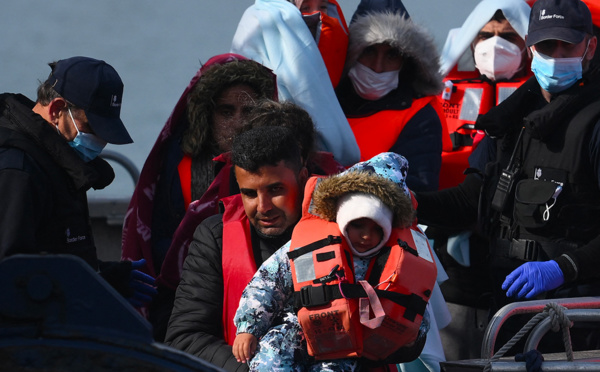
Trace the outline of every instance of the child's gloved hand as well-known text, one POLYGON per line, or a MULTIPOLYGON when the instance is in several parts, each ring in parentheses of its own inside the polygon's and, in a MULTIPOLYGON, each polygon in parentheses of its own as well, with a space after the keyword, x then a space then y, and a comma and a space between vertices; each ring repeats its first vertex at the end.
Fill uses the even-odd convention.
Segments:
POLYGON ((257 344, 257 338, 253 335, 249 333, 239 333, 236 337, 233 344, 232 349, 233 354, 237 361, 241 363, 246 363, 250 361, 256 350, 257 344))

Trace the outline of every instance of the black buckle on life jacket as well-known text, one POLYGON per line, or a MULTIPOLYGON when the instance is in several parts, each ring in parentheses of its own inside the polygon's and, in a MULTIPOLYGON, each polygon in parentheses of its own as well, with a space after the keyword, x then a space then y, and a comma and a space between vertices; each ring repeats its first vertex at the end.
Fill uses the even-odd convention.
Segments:
POLYGON ((454 133, 450 133, 450 135, 453 147, 453 151, 456 151, 461 148, 467 146, 472 146, 473 144, 473 138, 468 134, 464 134, 457 132, 452 132, 454 133))
POLYGON ((511 242, 509 252, 509 257, 513 258, 517 258, 526 261, 536 261, 540 252, 540 246, 538 242, 534 240, 518 239, 513 239, 511 242))
POLYGON ((296 259, 296 258, 305 254, 327 246, 337 244, 341 244, 342 240, 341 236, 328 235, 327 237, 314 242, 302 247, 294 249, 294 250, 287 253, 288 257, 292 260, 296 259))
POLYGON ((320 306, 328 304, 331 300, 331 294, 326 285, 319 286, 306 286, 301 288, 299 297, 300 303, 296 307, 309 307, 320 306))
POLYGON ((407 242, 401 239, 397 239, 397 244, 402 248, 409 253, 413 254, 415 256, 419 257, 418 251, 414 248, 410 247, 407 242))

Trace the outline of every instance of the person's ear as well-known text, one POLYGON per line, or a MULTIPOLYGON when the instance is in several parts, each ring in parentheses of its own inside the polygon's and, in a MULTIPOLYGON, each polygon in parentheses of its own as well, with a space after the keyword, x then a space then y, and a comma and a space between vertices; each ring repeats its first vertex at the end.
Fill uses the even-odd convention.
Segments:
POLYGON ((48 114, 51 122, 56 125, 65 108, 68 106, 67 101, 60 97, 57 98, 55 98, 49 103, 48 108, 48 114))
POLYGON ((597 38, 598 37, 594 36, 589 40, 588 50, 586 54, 585 59, 589 61, 592 60, 595 54, 597 46, 597 38))
POLYGON ((303 187, 306 183, 309 177, 309 173, 307 168, 306 167, 302 167, 302 168, 300 171, 298 179, 299 179, 299 184, 303 187))
POLYGON ((524 41, 525 39, 525 47, 527 51, 527 53, 529 60, 531 60, 533 56, 532 53, 531 48, 527 46, 527 36, 526 34, 524 41))

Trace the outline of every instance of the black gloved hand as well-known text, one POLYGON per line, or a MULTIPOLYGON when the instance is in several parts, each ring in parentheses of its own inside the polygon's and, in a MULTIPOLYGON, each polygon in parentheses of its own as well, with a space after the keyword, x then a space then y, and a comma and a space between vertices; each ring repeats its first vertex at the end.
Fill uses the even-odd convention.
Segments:
POLYGON ((157 294, 157 290, 155 286, 155 278, 136 269, 143 267, 146 263, 145 259, 139 259, 141 260, 131 262, 131 267, 132 269, 130 274, 129 285, 133 292, 132 296, 128 297, 127 299, 134 307, 139 308, 152 301, 153 297, 157 294))
POLYGON ((157 291, 155 287, 155 279, 149 275, 137 270, 145 265, 145 259, 135 261, 99 262, 99 274, 116 290, 135 307, 141 307, 146 303, 150 302, 157 291))

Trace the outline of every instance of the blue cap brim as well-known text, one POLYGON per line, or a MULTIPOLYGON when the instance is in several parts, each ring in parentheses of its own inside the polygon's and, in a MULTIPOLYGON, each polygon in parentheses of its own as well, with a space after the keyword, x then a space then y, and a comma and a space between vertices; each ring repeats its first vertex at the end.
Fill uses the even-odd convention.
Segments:
POLYGON ((97 115, 88 110, 84 110, 90 126, 96 135, 107 142, 113 144, 125 144, 134 143, 120 118, 110 118, 103 116, 97 115))
POLYGON ((555 27, 550 28, 540 29, 527 35, 527 46, 529 47, 534 45, 542 41, 549 40, 558 40, 569 43, 573 44, 577 44, 584 40, 585 34, 584 32, 569 28, 555 27))

